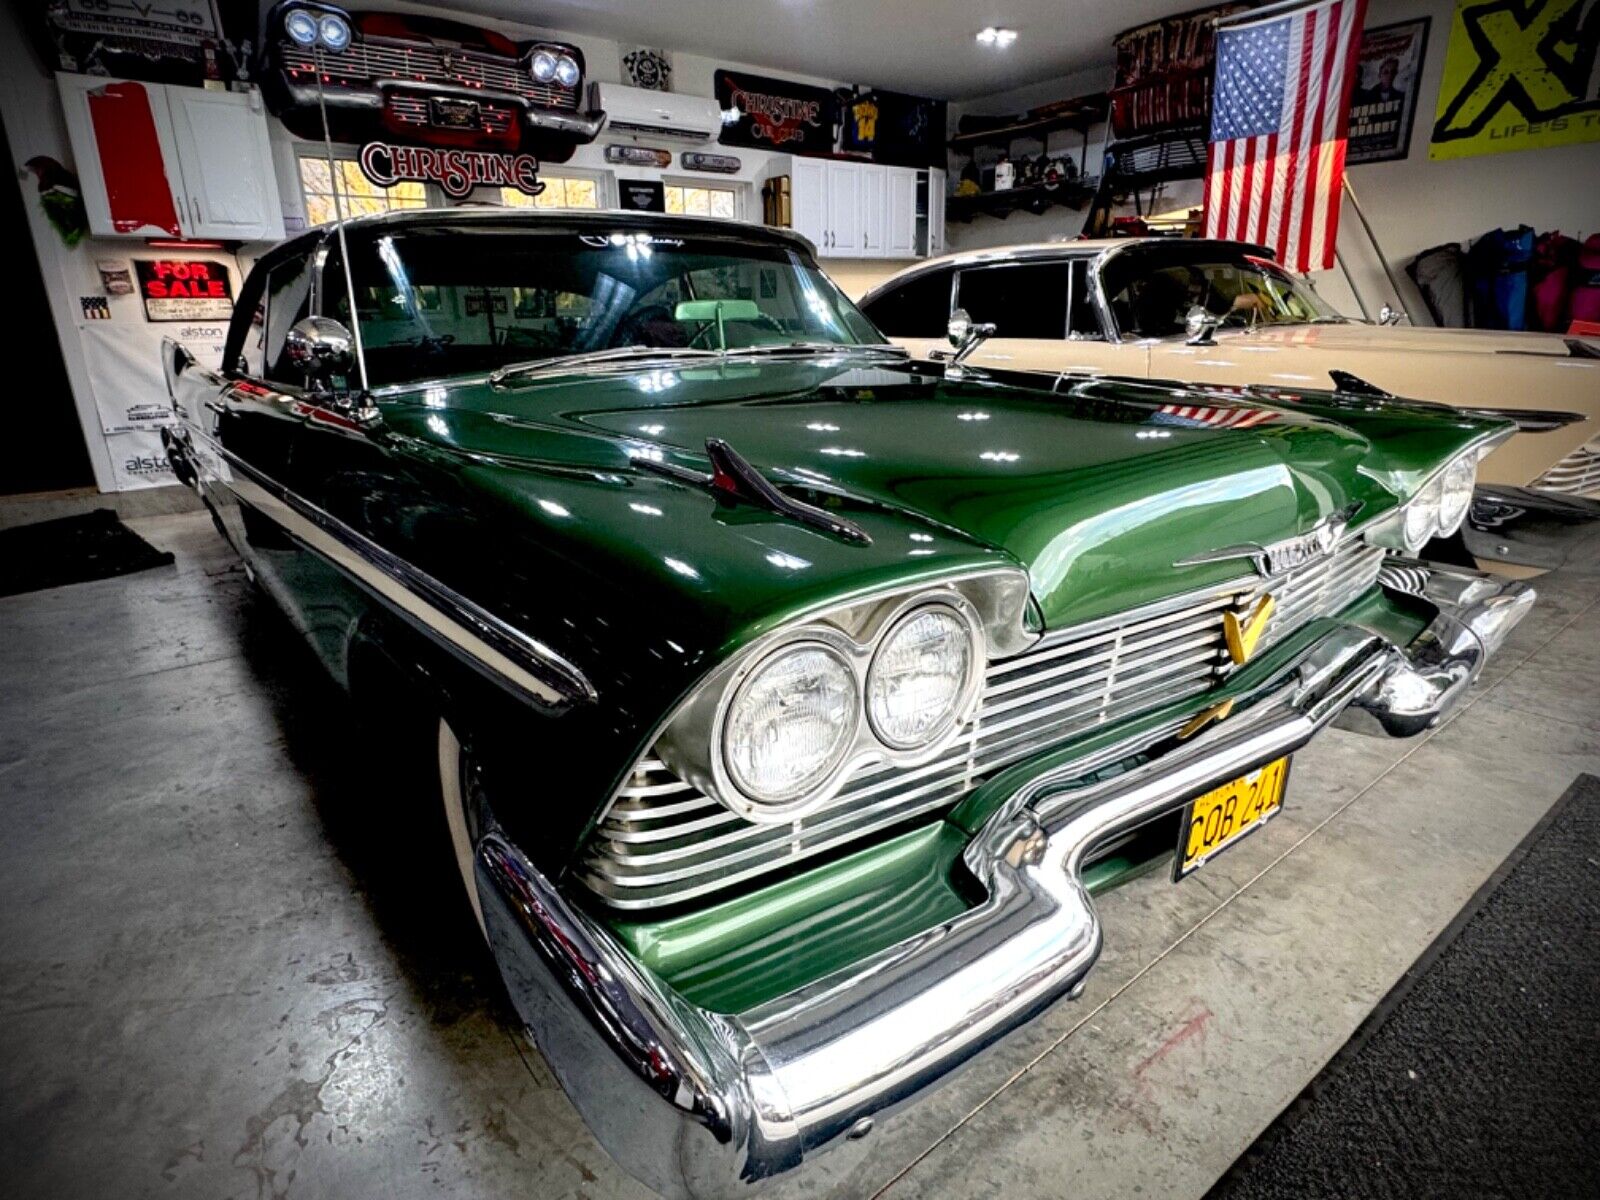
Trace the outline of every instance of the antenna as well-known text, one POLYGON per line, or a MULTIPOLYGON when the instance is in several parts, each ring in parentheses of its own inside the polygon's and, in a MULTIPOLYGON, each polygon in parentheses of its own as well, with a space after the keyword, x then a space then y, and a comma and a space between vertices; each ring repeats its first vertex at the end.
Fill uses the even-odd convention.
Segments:
POLYGON ((324 48, 319 44, 315 49, 317 92, 324 141, 324 145, 335 209, 336 227, 349 306, 353 339, 361 390, 364 396, 369 389, 362 337, 345 230, 345 218, 341 198, 342 180, 333 156, 323 89, 324 69, 324 48))

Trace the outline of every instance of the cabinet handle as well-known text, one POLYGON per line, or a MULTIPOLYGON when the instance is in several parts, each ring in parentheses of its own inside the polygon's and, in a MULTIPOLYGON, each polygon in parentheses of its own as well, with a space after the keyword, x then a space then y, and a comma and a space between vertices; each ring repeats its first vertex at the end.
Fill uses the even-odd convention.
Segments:
POLYGON ((191 209, 194 215, 197 228, 203 224, 197 198, 191 196, 191 209))

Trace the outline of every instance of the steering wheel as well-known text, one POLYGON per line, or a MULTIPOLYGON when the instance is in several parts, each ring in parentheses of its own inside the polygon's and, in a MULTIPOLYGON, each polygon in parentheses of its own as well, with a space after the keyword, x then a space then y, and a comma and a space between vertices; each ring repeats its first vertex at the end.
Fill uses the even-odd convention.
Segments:
POLYGON ((614 340, 619 345, 628 345, 645 342, 644 331, 648 325, 665 323, 672 324, 674 315, 672 307, 665 304, 649 304, 633 311, 619 324, 614 340))

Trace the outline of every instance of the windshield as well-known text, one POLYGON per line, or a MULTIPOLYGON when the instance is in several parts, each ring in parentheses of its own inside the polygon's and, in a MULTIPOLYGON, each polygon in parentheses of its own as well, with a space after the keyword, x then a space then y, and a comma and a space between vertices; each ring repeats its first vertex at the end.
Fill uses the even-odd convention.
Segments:
POLYGON ((1101 272, 1107 298, 1121 336, 1166 337, 1183 334, 1190 309, 1198 304, 1228 327, 1301 324, 1343 320, 1305 280, 1297 279, 1268 258, 1201 243, 1131 249, 1110 257, 1101 272))
MULTIPOLYGON (((630 231, 607 234, 522 227, 443 225, 390 230, 350 243, 357 313, 370 384, 380 386, 631 347, 716 351, 794 346, 882 344, 882 336, 814 265, 786 246, 713 235, 630 231)), ((349 305, 335 253, 323 275, 329 293, 321 311, 350 325, 349 305)))

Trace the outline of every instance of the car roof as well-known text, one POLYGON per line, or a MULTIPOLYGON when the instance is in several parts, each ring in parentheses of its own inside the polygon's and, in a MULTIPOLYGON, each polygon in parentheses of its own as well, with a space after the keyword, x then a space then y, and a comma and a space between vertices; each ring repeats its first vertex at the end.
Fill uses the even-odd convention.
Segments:
MULTIPOLYGON (((403 229, 455 224, 490 224, 547 229, 574 229, 608 233, 628 231, 668 231, 689 235, 751 238, 756 241, 788 243, 814 256, 815 246, 797 231, 730 219, 616 209, 529 209, 495 205, 467 205, 455 207, 412 208, 345 218, 343 225, 346 233, 363 233, 375 229, 403 229)), ((339 225, 332 221, 280 244, 268 253, 275 260, 291 247, 307 247, 337 238, 339 225)))
POLYGON ((1227 239, 1155 237, 1105 238, 1021 243, 952 252, 912 264, 883 279, 864 294, 857 303, 865 305, 890 288, 918 275, 943 268, 962 267, 1018 261, 1060 261, 1103 257, 1106 253, 1158 246, 1192 246, 1208 244, 1232 250, 1275 258, 1272 250, 1261 245, 1227 239))

